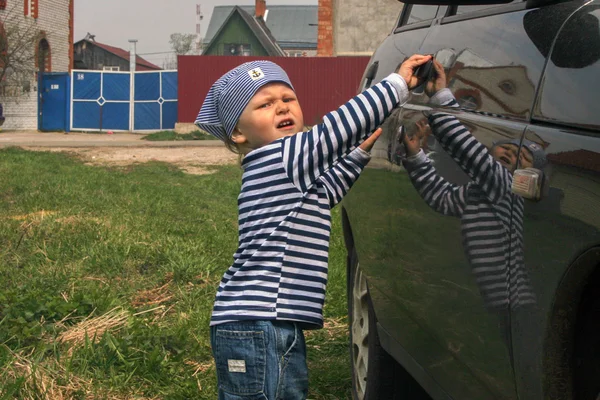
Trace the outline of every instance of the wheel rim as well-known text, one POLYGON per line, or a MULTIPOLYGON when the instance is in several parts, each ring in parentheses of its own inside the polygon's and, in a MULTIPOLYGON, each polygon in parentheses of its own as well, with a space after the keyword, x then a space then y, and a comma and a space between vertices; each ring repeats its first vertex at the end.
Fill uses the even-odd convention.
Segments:
POLYGON ((357 398, 361 400, 365 398, 367 381, 368 355, 369 357, 368 340, 369 327, 368 318, 368 296, 366 280, 359 268, 357 266, 354 272, 354 284, 352 290, 352 319, 351 332, 353 363, 353 369, 357 398))

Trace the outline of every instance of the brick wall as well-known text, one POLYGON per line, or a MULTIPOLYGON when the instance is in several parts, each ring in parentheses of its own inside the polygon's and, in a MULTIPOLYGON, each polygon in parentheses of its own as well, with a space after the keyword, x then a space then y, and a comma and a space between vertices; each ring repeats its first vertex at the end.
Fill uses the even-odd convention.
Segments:
MULTIPOLYGON (((72 60, 72 0, 45 0, 39 1, 38 18, 34 22, 38 30, 43 33, 50 46, 52 72, 67 72, 71 70, 72 60)), ((18 97, 5 97, 1 99, 4 107, 4 115, 7 119, 1 129, 8 130, 14 129, 37 130, 37 119, 38 109, 37 100, 38 90, 36 77, 32 75, 31 80, 30 91, 18 97)), ((19 16, 22 24, 32 21, 32 16, 24 16, 24 0, 8 0, 6 10, 0 10, 0 18, 4 20, 3 16, 10 12, 19 16)))
POLYGON ((338 56, 353 55, 370 55, 386 37, 390 33, 394 30, 396 22, 403 8, 403 4, 397 0, 379 0, 375 1, 353 0, 332 0, 334 4, 333 13, 333 29, 334 55, 338 56))
POLYGON ((334 35, 333 31, 334 15, 334 0, 319 0, 318 5, 318 31, 317 52, 317 56, 334 56, 334 35))
POLYGON ((377 47, 395 27, 395 23, 401 13, 403 4, 397 0, 380 0, 376 1, 352 0, 318 0, 318 33, 317 56, 346 56, 350 55, 365 56, 370 56, 377 47))

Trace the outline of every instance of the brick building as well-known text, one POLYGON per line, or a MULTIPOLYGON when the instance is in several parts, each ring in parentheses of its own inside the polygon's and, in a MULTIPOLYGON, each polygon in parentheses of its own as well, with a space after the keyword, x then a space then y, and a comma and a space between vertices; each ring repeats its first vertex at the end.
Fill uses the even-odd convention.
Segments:
POLYGON ((370 56, 377 47, 389 33, 393 31, 395 23, 401 13, 403 4, 397 0, 380 0, 373 2, 361 0, 318 0, 318 33, 317 56, 324 56, 370 56))
POLYGON ((15 45, 7 33, 19 28, 24 30, 30 27, 35 30, 36 38, 32 48, 34 56, 31 60, 31 71, 37 71, 26 76, 18 86, 5 87, 0 95, 0 100, 4 107, 4 113, 6 120, 2 129, 37 129, 38 101, 38 85, 37 76, 39 72, 69 72, 73 64, 73 0, 0 0, 0 35, 5 35, 0 41, 5 42, 8 49, 15 45))

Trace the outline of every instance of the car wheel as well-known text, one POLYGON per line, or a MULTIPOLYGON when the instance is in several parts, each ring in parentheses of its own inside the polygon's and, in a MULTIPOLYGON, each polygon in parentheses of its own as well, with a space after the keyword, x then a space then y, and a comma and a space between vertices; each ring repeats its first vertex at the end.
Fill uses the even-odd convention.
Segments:
POLYGON ((592 298, 588 298, 584 302, 583 306, 586 311, 578 318, 575 345, 574 380, 576 399, 587 400, 596 400, 600 399, 600 382, 597 380, 600 375, 600 298, 596 293, 592 298))
POLYGON ((352 390, 353 400, 396 399, 427 399, 428 397, 415 381, 381 346, 377 330, 375 314, 367 286, 366 279, 359 266, 356 254, 353 250, 349 255, 348 262, 348 299, 350 342, 350 351, 352 371, 352 390))

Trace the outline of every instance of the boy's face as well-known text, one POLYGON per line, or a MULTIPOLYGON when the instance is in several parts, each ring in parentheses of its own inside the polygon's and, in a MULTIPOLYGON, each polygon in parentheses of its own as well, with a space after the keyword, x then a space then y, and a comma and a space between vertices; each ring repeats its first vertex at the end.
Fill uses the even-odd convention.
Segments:
MULTIPOLYGON (((511 172, 515 171, 517 164, 518 145, 508 143, 496 146, 492 150, 492 156, 506 168, 511 172)), ((533 167, 533 157, 530 151, 526 147, 522 147, 519 157, 520 167, 523 168, 533 167)))
POLYGON ((303 114, 295 93, 289 86, 283 83, 274 82, 261 87, 252 98, 241 115, 232 138, 241 148, 256 149, 270 143, 279 138, 292 135, 303 130, 304 125, 303 114))

